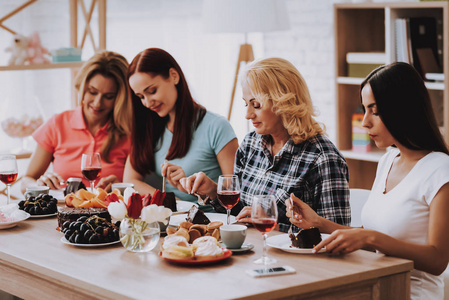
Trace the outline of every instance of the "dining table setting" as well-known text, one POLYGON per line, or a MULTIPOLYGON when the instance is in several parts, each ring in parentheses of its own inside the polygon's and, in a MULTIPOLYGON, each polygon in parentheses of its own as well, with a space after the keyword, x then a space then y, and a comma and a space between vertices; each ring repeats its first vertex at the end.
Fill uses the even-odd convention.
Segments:
POLYGON ((263 238, 259 231, 252 227, 248 227, 245 244, 253 246, 239 251, 234 251, 224 259, 209 263, 181 262, 177 263, 163 259, 160 255, 160 246, 165 237, 159 240, 157 246, 149 252, 137 253, 126 251, 120 243, 97 247, 81 247, 62 243, 56 216, 45 218, 29 218, 6 230, 0 231, 0 289, 22 298, 55 299, 149 299, 253 299, 257 298, 270 299, 290 298, 301 299, 316 299, 326 297, 337 299, 352 297, 361 299, 408 299, 410 291, 410 270, 414 267, 411 261, 362 250, 341 256, 335 256, 324 253, 315 254, 290 251, 288 247, 284 250, 285 234, 274 230, 269 233, 268 242, 273 239, 272 243, 267 250, 269 256, 278 261, 270 267, 291 266, 296 273, 279 276, 253 277, 248 274, 248 270, 261 269, 253 261, 261 256, 263 251, 263 238))
MULTIPOLYGON (((410 299, 410 272, 414 266, 412 261, 363 250, 343 255, 331 255, 324 250, 313 254, 312 247, 300 248, 292 244, 293 232, 284 233, 277 230, 277 205, 274 196, 255 195, 252 207, 252 223, 241 224, 228 212, 240 199, 238 180, 230 176, 220 179, 218 200, 228 210, 226 214, 202 212, 196 203, 167 197, 165 192, 157 190, 151 195, 139 195, 130 184, 116 185, 123 193, 118 188, 109 193, 101 189, 94 189, 94 178, 100 174, 100 166, 91 167, 90 163, 82 162, 90 183, 89 191, 81 188, 71 193, 51 190, 45 186, 27 188, 24 199, 13 200, 8 198, 6 204, 0 205, 0 290, 23 299, 275 299, 410 299), (75 219, 65 219, 76 215, 75 219), (86 211, 91 213, 78 215, 86 211)), ((318 239, 325 239, 328 235, 318 233, 318 239)), ((17 172, 13 165, 11 172, 17 177, 17 172)))

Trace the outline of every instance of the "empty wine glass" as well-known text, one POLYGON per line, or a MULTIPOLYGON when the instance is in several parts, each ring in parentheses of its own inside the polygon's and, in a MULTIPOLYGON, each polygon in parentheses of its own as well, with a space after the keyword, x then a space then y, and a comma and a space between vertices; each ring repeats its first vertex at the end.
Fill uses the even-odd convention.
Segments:
POLYGON ((278 213, 276 199, 273 195, 255 195, 253 199, 251 211, 251 217, 255 228, 260 231, 263 235, 263 253, 262 257, 254 261, 254 263, 259 264, 268 265, 276 262, 276 259, 270 258, 267 256, 266 243, 267 233, 273 229, 277 223, 278 213))
POLYGON ((18 172, 16 157, 13 155, 4 155, 0 156, 0 181, 2 181, 7 187, 7 204, 10 204, 10 188, 11 184, 15 182, 17 178, 18 172))
POLYGON ((90 183, 91 188, 91 192, 94 193, 94 183, 96 179, 100 177, 101 171, 101 158, 99 153, 92 153, 88 154, 82 154, 81 170, 83 175, 90 183))
POLYGON ((240 198, 240 186, 238 176, 234 175, 220 175, 218 181, 217 192, 217 196, 220 203, 227 211, 227 225, 230 225, 230 214, 231 210, 238 202, 240 198))

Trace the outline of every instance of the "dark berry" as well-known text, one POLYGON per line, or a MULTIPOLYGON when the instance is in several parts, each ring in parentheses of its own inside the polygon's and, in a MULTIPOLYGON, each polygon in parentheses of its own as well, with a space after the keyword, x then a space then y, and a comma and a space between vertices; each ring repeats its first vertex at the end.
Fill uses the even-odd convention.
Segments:
POLYGON ((92 244, 98 244, 99 242, 99 236, 95 234, 93 235, 89 238, 89 243, 92 244))
POLYGON ((87 216, 82 216, 78 218, 77 221, 80 222, 85 222, 87 220, 87 216))

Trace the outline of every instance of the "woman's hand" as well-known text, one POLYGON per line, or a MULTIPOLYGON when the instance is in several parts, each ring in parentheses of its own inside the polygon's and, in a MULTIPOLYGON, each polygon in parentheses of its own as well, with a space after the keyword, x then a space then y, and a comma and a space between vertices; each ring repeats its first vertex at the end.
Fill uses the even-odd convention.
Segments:
POLYGON ((238 222, 247 223, 252 223, 251 215, 252 207, 250 206, 245 206, 236 217, 236 221, 238 222))
POLYGON ((285 202, 287 209, 286 216, 290 218, 290 222, 296 226, 301 228, 306 229, 313 227, 320 229, 320 221, 321 217, 317 215, 317 213, 308 205, 302 201, 298 198, 292 193, 289 199, 288 198, 285 202), (293 200, 294 206, 291 205, 291 200, 293 200))
POLYGON ((49 171, 44 174, 45 175, 40 176, 36 182, 37 186, 47 186, 51 189, 60 189, 62 184, 64 183, 64 179, 58 174, 54 172, 49 171))
POLYGON ((165 177, 172 186, 177 188, 181 191, 185 193, 187 193, 187 192, 180 183, 180 179, 185 177, 185 173, 182 168, 182 167, 166 162, 167 163, 161 164, 161 172, 162 176, 166 176, 165 177))
POLYGON ((111 192, 112 184, 118 182, 118 179, 116 175, 110 175, 106 177, 102 177, 99 181, 96 186, 96 188, 101 188, 105 190, 107 192, 111 192))
POLYGON ((180 183, 183 188, 187 193, 191 194, 196 193, 202 195, 208 195, 211 199, 215 199, 217 195, 217 184, 204 173, 203 172, 199 172, 187 177, 181 178, 180 183))
POLYGON ((349 229, 342 229, 336 230, 327 238, 322 241, 312 249, 316 254, 321 249, 325 247, 327 252, 334 254, 344 254, 352 252, 362 248, 369 246, 368 240, 372 238, 375 233, 374 231, 364 229, 360 228, 353 228, 349 229))

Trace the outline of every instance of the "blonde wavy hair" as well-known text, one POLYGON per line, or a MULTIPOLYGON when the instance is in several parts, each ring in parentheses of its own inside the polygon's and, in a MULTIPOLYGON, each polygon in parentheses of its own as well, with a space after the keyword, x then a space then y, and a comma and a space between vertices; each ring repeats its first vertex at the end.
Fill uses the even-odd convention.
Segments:
POLYGON ((305 81, 297 69, 291 63, 284 59, 278 58, 268 58, 255 61, 247 65, 242 75, 242 82, 246 83, 256 100, 261 103, 271 102, 273 111, 276 115, 280 116, 283 124, 295 144, 300 143, 316 135, 325 133, 324 127, 314 119, 315 114, 308 88, 305 81))
POLYGON ((109 153, 124 135, 129 135, 131 131, 132 109, 131 94, 130 89, 127 83, 127 76, 128 62, 125 57, 117 53, 110 51, 100 51, 90 58, 83 66, 77 74, 75 81, 75 87, 78 91, 78 98, 77 105, 81 105, 86 92, 87 84, 93 76, 99 74, 107 78, 113 78, 117 87, 117 94, 114 105, 114 109, 109 118, 108 129, 108 136, 101 148, 101 155, 105 161, 109 162, 109 153))

